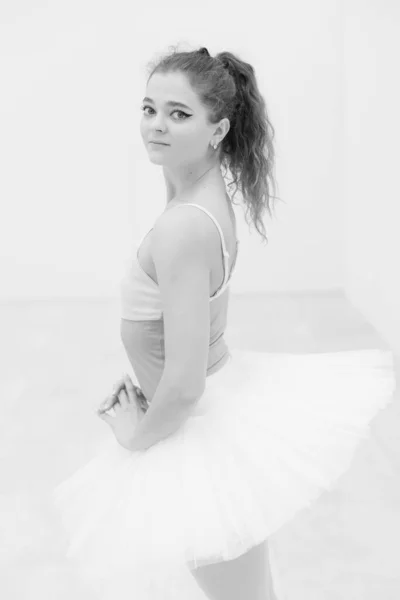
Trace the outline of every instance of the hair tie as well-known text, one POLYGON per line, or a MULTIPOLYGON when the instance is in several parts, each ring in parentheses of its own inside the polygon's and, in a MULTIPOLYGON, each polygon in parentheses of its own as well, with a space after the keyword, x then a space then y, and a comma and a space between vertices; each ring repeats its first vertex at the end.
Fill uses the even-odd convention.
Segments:
POLYGON ((207 48, 205 47, 203 47, 198 50, 198 53, 208 56, 210 56, 210 55, 207 48))
POLYGON ((219 60, 221 60, 222 67, 232 75, 233 75, 232 69, 232 65, 229 60, 225 57, 219 60))

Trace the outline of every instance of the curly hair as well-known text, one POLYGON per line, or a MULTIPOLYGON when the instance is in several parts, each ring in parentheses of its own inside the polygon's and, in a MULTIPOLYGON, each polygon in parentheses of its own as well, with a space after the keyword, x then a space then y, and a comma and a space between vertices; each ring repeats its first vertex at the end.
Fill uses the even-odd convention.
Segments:
POLYGON ((266 209, 272 217, 272 207, 271 199, 277 199, 270 193, 271 185, 276 192, 276 183, 273 174, 275 155, 273 143, 275 132, 270 122, 265 101, 258 87, 253 67, 230 52, 221 52, 213 58, 205 47, 195 51, 183 52, 171 47, 171 52, 157 61, 148 63, 148 81, 154 73, 181 72, 185 73, 191 86, 198 93, 201 103, 208 109, 208 120, 210 124, 218 123, 222 118, 229 118, 230 128, 221 143, 220 156, 224 179, 230 172, 232 180, 228 185, 229 191, 231 186, 236 186, 231 198, 232 204, 238 189, 247 207, 245 216, 247 225, 249 213, 257 231, 268 244, 262 217, 266 209))

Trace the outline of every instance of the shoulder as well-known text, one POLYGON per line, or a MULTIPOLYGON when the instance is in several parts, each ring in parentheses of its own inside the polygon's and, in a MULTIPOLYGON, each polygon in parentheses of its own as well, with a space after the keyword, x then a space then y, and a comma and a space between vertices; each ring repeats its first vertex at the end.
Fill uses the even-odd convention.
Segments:
POLYGON ((208 256, 208 252, 212 239, 215 234, 215 226, 208 215, 198 208, 190 205, 181 207, 174 207, 161 214, 156 221, 153 228, 153 233, 151 247, 152 252, 161 255, 165 252, 171 257, 188 253, 188 257, 194 255, 200 255, 204 258, 208 256))

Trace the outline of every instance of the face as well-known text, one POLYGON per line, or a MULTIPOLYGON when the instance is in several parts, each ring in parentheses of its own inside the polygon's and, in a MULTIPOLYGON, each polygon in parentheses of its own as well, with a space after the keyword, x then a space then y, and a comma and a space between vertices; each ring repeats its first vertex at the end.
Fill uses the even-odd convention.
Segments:
POLYGON ((143 141, 152 162, 168 166, 197 163, 215 152, 209 143, 222 139, 229 128, 229 119, 224 119, 219 123, 211 125, 207 121, 207 111, 200 103, 199 99, 183 73, 176 72, 163 74, 155 73, 148 82, 142 108, 143 112, 140 128, 143 141), (158 141, 167 145, 156 145, 150 141, 158 141), (169 102, 181 103, 186 106, 169 104, 169 102))

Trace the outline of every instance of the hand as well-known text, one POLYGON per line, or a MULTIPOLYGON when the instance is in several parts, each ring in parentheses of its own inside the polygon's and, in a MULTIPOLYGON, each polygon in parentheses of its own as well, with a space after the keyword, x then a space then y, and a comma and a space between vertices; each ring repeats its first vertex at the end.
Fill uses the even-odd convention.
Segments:
POLYGON ((113 388, 113 392, 104 400, 97 411, 98 416, 99 415, 113 408, 115 404, 119 402, 118 396, 121 390, 125 390, 125 384, 127 380, 130 382, 133 387, 134 391, 136 395, 136 399, 140 407, 145 414, 148 408, 148 404, 147 400, 142 391, 140 387, 134 385, 128 375, 124 374, 116 383, 113 388))
POLYGON ((121 388, 117 396, 117 400, 113 405, 115 416, 111 416, 105 412, 104 408, 97 411, 100 418, 110 425, 117 440, 120 445, 127 449, 131 449, 130 444, 133 438, 138 423, 145 414, 141 408, 135 391, 135 387, 129 377, 127 376, 120 381, 118 387, 122 388, 122 381, 124 381, 124 389, 121 388))

